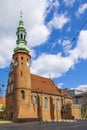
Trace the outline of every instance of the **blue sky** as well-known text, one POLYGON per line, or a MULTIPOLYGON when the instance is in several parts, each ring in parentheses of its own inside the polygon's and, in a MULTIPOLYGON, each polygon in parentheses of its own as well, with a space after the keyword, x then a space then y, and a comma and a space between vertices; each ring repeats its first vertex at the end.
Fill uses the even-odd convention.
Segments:
POLYGON ((5 85, 7 84, 9 68, 12 59, 13 49, 15 48, 16 44, 16 31, 20 17, 20 10, 24 11, 23 12, 23 18, 24 24, 26 28, 27 34, 27 45, 30 49, 31 57, 31 72, 35 74, 43 76, 52 78, 57 86, 59 87, 66 88, 77 88, 81 89, 85 87, 86 89, 87 87, 87 33, 87 0, 31 0, 21 0, 21 2, 17 0, 0 0, 0 55, 0 84, 4 83, 5 85))

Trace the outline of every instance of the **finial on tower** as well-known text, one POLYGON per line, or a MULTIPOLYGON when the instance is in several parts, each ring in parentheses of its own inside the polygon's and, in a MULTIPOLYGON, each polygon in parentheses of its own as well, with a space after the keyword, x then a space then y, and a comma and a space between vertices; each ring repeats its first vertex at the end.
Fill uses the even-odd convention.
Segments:
POLYGON ((23 13, 21 9, 20 13, 20 17, 22 20, 22 18, 23 13))

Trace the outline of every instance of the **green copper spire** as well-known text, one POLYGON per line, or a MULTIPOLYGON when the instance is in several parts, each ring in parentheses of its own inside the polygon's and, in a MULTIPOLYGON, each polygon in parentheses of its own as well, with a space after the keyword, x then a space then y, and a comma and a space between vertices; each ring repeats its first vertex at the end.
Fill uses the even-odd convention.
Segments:
POLYGON ((24 22, 22 20, 22 11, 21 13, 19 23, 16 34, 17 35, 17 39, 16 43, 17 45, 15 49, 14 48, 14 53, 18 52, 19 51, 23 51, 29 53, 30 52, 27 46, 25 45, 27 45, 26 36, 27 35, 26 30, 24 26, 24 22))

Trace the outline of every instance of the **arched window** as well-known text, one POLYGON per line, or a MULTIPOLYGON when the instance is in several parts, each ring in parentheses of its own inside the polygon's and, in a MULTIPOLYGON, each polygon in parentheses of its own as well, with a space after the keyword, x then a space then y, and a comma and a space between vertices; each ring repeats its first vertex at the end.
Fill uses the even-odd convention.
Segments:
POLYGON ((17 62, 17 57, 15 59, 17 62))
POLYGON ((23 60, 23 56, 22 55, 21 60, 23 60))
POLYGON ((25 94, 24 90, 21 90, 21 99, 25 99, 25 94))
POLYGON ((18 41, 19 39, 19 33, 18 35, 18 41))
POLYGON ((14 74, 11 75, 11 80, 14 81, 14 74))
POLYGON ((47 109, 48 107, 48 98, 46 96, 44 99, 44 108, 47 109))
POLYGON ((28 57, 27 59, 27 63, 29 61, 28 57))
POLYGON ((10 86, 8 86, 8 93, 10 93, 10 86))
POLYGON ((13 84, 11 84, 11 92, 13 92, 13 84))
POLYGON ((37 97, 35 96, 33 96, 33 105, 36 105, 37 103, 37 97))
POLYGON ((56 102, 56 109, 60 108, 59 107, 59 99, 57 99, 56 102))
POLYGON ((22 40, 23 36, 21 33, 21 38, 22 40))

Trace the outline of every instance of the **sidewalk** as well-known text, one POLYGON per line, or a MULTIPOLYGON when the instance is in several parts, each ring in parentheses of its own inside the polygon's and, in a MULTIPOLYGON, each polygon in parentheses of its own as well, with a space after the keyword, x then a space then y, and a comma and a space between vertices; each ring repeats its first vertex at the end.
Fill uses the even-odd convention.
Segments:
POLYGON ((4 120, 0 119, 0 124, 4 124, 13 123, 13 122, 8 120, 4 120))
MULTIPOLYGON (((13 121, 10 121, 10 120, 4 120, 4 119, 0 119, 0 124, 11 124, 11 123, 15 123, 13 121)), ((59 123, 62 123, 62 122, 77 122, 77 120, 65 120, 63 119, 63 120, 58 120, 59 123)), ((46 121, 43 121, 39 123, 47 123, 46 121)), ((52 121, 48 121, 50 124, 52 121)), ((25 122, 25 123, 29 123, 29 122, 25 122)), ((53 122, 56 123, 56 121, 53 122)), ((31 122, 30 123, 31 123, 31 122)), ((35 123, 35 122, 34 123, 35 123)))

